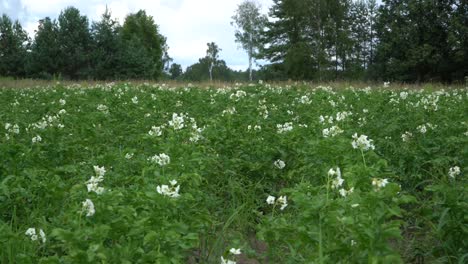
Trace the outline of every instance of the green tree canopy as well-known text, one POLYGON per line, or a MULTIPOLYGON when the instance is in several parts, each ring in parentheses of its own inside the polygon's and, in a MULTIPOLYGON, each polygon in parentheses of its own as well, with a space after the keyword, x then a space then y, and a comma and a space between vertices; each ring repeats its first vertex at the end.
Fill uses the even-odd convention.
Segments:
POLYGON ((87 17, 81 15, 79 10, 74 7, 68 7, 61 12, 58 19, 59 30, 58 31, 58 39, 60 59, 59 69, 65 77, 73 79, 85 78, 89 77, 91 67, 90 63, 91 45, 91 37, 89 29, 89 23, 87 17))
POLYGON ((93 76, 97 79, 114 79, 119 77, 117 69, 120 67, 119 62, 122 46, 119 35, 120 26, 118 22, 111 17, 111 12, 107 8, 99 21, 93 23, 91 31, 93 42, 92 62, 94 70, 93 76))
POLYGON ((167 57, 167 51, 166 38, 159 33, 159 28, 155 23, 153 17, 146 14, 145 10, 141 10, 136 13, 128 15, 125 20, 121 32, 122 39, 126 42, 126 46, 128 45, 134 48, 143 48, 144 52, 134 51, 139 55, 143 55, 143 53, 151 59, 151 70, 149 77, 156 79, 160 77, 162 74, 167 57))
POLYGON ((32 47, 31 58, 29 69, 32 76, 36 77, 49 79, 55 74, 59 73, 59 62, 60 58, 59 56, 58 29, 57 23, 48 17, 39 20, 39 24, 32 47))
POLYGON ((26 74, 26 68, 27 52, 30 42, 26 32, 18 21, 13 22, 5 13, 0 18, 0 76, 7 76, 24 77, 26 74))

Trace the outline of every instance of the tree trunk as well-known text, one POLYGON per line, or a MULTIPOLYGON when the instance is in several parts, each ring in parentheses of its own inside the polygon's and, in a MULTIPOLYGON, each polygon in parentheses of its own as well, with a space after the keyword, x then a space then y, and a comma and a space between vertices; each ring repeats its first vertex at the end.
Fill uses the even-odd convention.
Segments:
POLYGON ((213 65, 211 62, 209 69, 210 82, 211 80, 212 82, 212 73, 213 65))
POLYGON ((252 55, 249 55, 249 81, 252 82, 252 55))

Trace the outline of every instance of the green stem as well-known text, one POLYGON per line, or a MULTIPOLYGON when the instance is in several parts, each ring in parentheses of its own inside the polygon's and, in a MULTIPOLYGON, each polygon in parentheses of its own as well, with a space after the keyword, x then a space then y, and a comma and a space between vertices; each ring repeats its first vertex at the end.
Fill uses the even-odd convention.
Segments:
POLYGON ((363 159, 364 167, 367 168, 365 157, 364 153, 362 149, 360 149, 362 158, 363 159))
POLYGON ((324 263, 323 255, 322 238, 322 226, 321 215, 319 212, 319 243, 318 247, 319 253, 319 263, 324 263))

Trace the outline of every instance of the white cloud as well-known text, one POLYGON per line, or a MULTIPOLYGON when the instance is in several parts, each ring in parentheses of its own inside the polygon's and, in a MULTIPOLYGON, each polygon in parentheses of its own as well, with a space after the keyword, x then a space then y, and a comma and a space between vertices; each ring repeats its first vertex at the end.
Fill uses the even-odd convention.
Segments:
MULTIPOLYGON (((244 51, 239 49, 234 37, 234 29, 230 24, 232 16, 242 0, 154 0, 150 1, 144 0, 88 0, 84 1, 62 0, 49 0, 45 1, 29 0, 21 0, 23 5, 26 9, 27 15, 26 19, 21 19, 23 25, 31 35, 37 27, 37 21, 46 16, 53 18, 58 17, 60 11, 69 6, 75 6, 92 21, 99 20, 107 5, 113 14, 122 24, 126 15, 144 9, 149 15, 153 16, 155 21, 160 27, 160 32, 167 37, 169 48, 169 55, 174 58, 174 62, 179 63, 186 67, 198 61, 206 52, 206 43, 215 41, 221 49, 220 58, 225 60, 228 65, 236 69, 247 68, 247 57, 244 51)), ((257 0, 263 6, 263 13, 267 12, 269 7, 273 4, 272 0, 257 0)), ((17 0, 2 0, 7 3, 21 2, 17 0)))

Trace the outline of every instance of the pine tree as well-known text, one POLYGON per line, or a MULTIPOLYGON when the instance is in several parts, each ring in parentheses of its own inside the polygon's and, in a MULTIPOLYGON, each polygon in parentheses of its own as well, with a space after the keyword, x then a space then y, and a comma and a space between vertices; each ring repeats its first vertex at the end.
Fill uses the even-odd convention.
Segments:
POLYGON ((74 79, 85 78, 89 76, 91 68, 90 62, 91 44, 91 36, 89 30, 89 25, 87 17, 80 15, 80 11, 73 7, 68 7, 61 12, 58 19, 59 30, 58 33, 58 39, 60 55, 60 66, 59 68, 64 77, 74 79))
POLYGON ((56 21, 52 21, 49 17, 40 20, 39 24, 32 47, 31 58, 29 69, 30 76, 49 79, 59 73, 59 54, 58 31, 58 27, 56 21))
POLYGON ((13 22, 5 13, 0 18, 0 76, 23 77, 26 75, 26 64, 30 42, 26 32, 18 21, 13 22))

